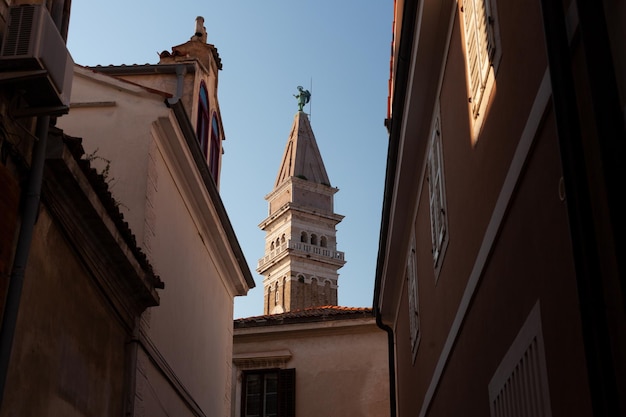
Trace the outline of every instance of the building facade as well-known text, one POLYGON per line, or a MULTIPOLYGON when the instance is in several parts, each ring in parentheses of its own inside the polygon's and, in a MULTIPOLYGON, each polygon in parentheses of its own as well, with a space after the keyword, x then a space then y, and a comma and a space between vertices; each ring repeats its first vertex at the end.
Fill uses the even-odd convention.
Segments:
POLYGON ((426 1, 398 1, 395 6, 388 119, 390 139, 374 302, 377 318, 395 340, 392 356, 393 412, 399 416, 489 415, 494 416, 533 415, 608 416, 626 413, 624 285, 624 207, 617 195, 623 186, 624 128, 623 112, 625 100, 624 6, 611 1, 509 2, 494 0, 426 1))
POLYGON ((256 415, 265 416, 287 416, 310 417, 322 415, 327 416, 345 416, 382 417, 389 416, 387 335, 377 327, 371 308, 354 308, 334 306, 325 306, 269 315, 238 319, 234 323, 233 381, 231 397, 234 398, 231 417, 256 415))
POLYGON ((230 409, 233 302, 234 296, 245 295, 254 282, 218 192, 223 136, 217 92, 218 78, 221 62, 215 46, 207 43, 203 20, 200 16, 196 21, 196 30, 189 41, 162 53, 159 63, 146 65, 75 67, 70 112, 59 124, 66 132, 82 137, 87 157, 107 177, 112 194, 125 218, 137 237, 137 245, 142 248, 165 285, 159 308, 148 309, 141 317, 131 343, 136 366, 127 413, 136 416, 193 416, 226 415, 230 409))
POLYGON ((0 57, 0 303, 2 314, 0 333, 0 416, 36 416, 45 415, 82 416, 111 416, 125 414, 134 371, 132 350, 128 342, 134 337, 141 314, 149 307, 159 305, 162 282, 141 249, 110 194, 106 180, 87 161, 80 138, 68 136, 54 122, 68 111, 73 65, 65 44, 70 8, 70 1, 34 2, 1 1, 0 6, 0 27, 2 42, 0 57), (23 47, 44 34, 47 44, 41 49, 23 47))

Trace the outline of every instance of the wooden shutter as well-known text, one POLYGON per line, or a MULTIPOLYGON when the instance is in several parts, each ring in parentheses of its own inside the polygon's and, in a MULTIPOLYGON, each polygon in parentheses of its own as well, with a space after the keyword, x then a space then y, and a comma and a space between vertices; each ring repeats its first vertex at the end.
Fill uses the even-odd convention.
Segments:
POLYGON ((410 330, 410 334, 413 357, 417 351, 417 348, 420 336, 419 309, 418 297, 416 257, 416 252, 415 233, 412 233, 411 244, 408 256, 407 265, 408 287, 409 308, 410 330))
POLYGON ((438 263, 439 256, 446 234, 446 225, 445 216, 443 180, 442 177, 442 157, 441 140, 439 128, 439 121, 437 120, 432 134, 430 155, 429 156, 429 186, 430 206, 431 230, 433 257, 435 265, 438 263))
POLYGON ((489 0, 463 0, 463 6, 464 24, 470 88, 470 98, 473 117, 477 117, 485 88, 492 60, 495 54, 495 45, 490 16, 489 0))
POLYGON ((295 368, 289 369, 280 369, 278 375, 278 417, 295 417, 295 368))

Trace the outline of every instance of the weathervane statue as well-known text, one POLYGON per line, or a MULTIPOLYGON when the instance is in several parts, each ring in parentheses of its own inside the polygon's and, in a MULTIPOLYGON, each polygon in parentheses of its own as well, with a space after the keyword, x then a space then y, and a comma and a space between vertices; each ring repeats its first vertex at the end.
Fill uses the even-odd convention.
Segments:
POLYGON ((303 111, 303 107, 310 101, 311 94, 308 90, 304 90, 302 86, 298 86, 297 88, 299 92, 297 95, 293 96, 297 98, 298 102, 299 111, 303 111))

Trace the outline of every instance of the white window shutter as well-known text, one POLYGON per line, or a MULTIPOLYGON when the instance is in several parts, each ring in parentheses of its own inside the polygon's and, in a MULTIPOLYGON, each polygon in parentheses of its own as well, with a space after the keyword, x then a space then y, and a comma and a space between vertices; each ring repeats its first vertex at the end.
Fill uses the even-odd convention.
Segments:
POLYGON ((477 118, 487 81, 492 60, 495 54, 495 44, 493 30, 490 20, 491 16, 489 4, 489 0, 463 0, 463 8, 465 36, 470 88, 470 96, 472 115, 477 118))

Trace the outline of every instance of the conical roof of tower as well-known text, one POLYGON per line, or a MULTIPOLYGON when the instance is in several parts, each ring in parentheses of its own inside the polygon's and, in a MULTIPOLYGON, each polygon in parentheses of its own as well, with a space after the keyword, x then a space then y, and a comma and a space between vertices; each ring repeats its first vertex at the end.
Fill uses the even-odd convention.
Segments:
POLYGON ((298 177, 313 182, 330 186, 330 182, 307 115, 304 112, 300 111, 296 113, 289 137, 284 152, 274 187, 278 187, 281 183, 291 177, 298 177))

